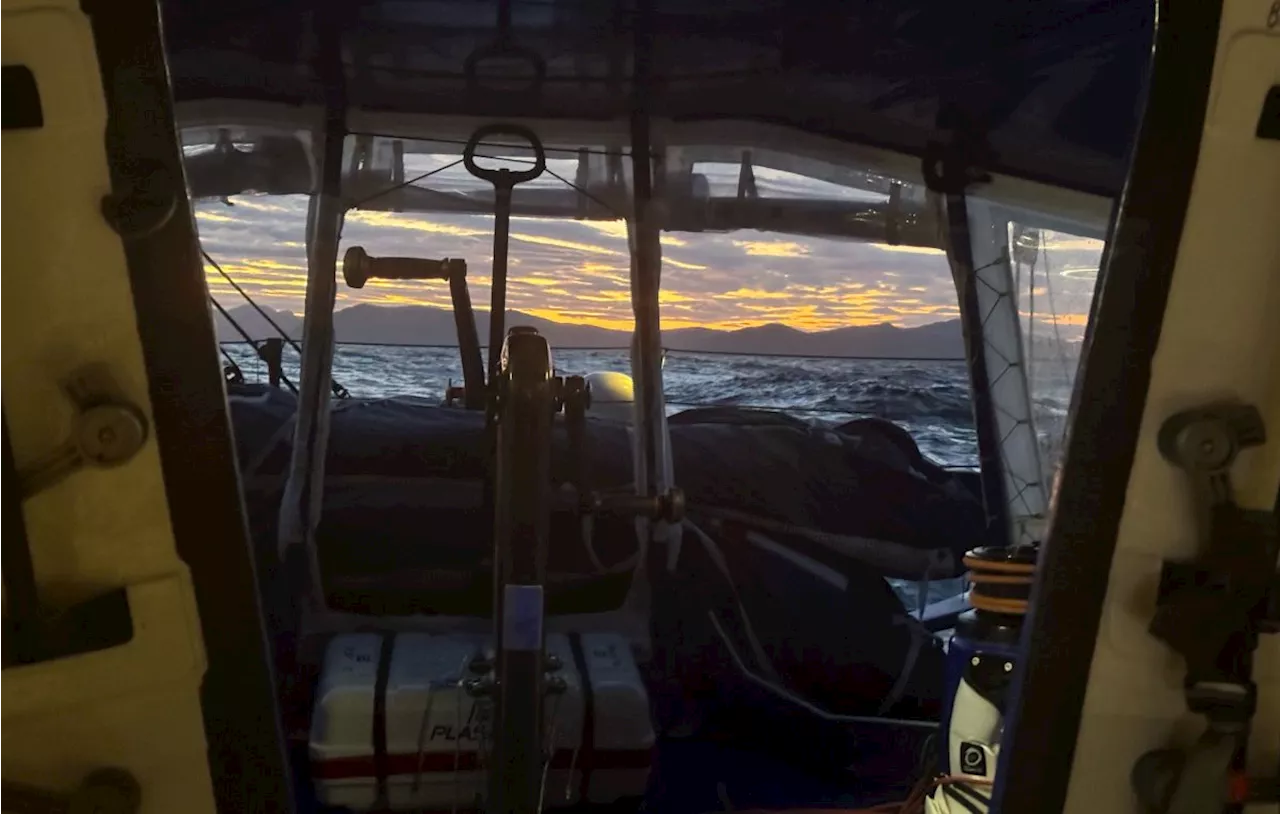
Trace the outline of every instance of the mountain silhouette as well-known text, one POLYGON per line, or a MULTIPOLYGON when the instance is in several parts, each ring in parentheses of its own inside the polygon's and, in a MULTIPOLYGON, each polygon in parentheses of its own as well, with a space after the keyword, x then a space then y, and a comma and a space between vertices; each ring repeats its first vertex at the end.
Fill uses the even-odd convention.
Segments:
MULTIPOLYGON (((889 324, 845 327, 810 333, 777 323, 735 330, 686 328, 663 331, 663 345, 671 351, 846 357, 891 357, 963 359, 964 350, 960 320, 948 320, 911 328, 899 328, 889 324)), ((452 310, 427 306, 388 306, 358 304, 334 312, 335 336, 338 342, 406 345, 457 345, 456 329, 452 310)), ((630 344, 631 332, 554 321, 509 310, 505 325, 531 325, 548 338, 552 348, 626 348, 630 344)), ((268 321, 248 304, 229 309, 232 318, 254 341, 279 335, 268 321)), ((302 339, 303 319, 291 313, 263 307, 263 311, 293 339, 302 339)), ((224 342, 244 339, 222 314, 214 314, 218 338, 224 342)), ((487 311, 474 313, 482 345, 486 344, 489 322, 487 311)))

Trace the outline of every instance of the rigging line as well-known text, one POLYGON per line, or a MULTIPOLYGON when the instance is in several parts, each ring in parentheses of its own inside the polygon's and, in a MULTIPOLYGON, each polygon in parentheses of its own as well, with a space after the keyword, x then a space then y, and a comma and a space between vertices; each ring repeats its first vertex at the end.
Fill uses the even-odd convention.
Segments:
MULTIPOLYGON (((457 166, 464 162, 461 158, 450 163, 427 172, 406 181, 362 199, 347 205, 353 209, 358 208, 372 200, 403 188, 409 187, 424 179, 457 166)), ((443 197, 466 202, 470 204, 488 203, 482 200, 479 201, 462 192, 434 189, 430 187, 420 187, 421 191, 443 197)), ((476 157, 489 160, 531 165, 535 163, 533 160, 514 157, 477 154, 476 157)), ((484 214, 483 212, 463 214, 484 214)))
MULTIPOLYGON (((213 296, 209 294, 209 300, 219 312, 244 339, 244 341, 256 350, 258 349, 258 345, 239 324, 213 296)), ((281 370, 281 379, 295 396, 298 391, 294 385, 281 370)), ((220 346, 229 343, 219 343, 220 346)))
POLYGON ((620 220, 627 220, 627 217, 611 205, 589 191, 566 179, 548 167, 545 171, 575 191, 593 201, 615 215, 620 220))
MULTIPOLYGON (((284 330, 269 314, 256 303, 244 289, 240 287, 228 273, 201 246, 200 251, 205 261, 212 265, 225 280, 238 292, 255 311, 267 321, 270 325, 301 357, 303 348, 291 337, 284 330)), ((337 398, 348 398, 350 394, 347 389, 336 381, 331 380, 331 390, 337 398)), ((216 300, 210 295, 211 299, 221 312, 230 319, 229 315, 216 300)), ((250 338, 242 329, 240 333, 248 340, 250 338)))
POLYGON ((1043 255, 1046 280, 1046 293, 1048 298, 1057 355, 1062 366, 1064 379, 1069 381, 1071 377, 1069 365, 1063 348, 1064 344, 1059 327, 1051 280, 1052 275, 1047 243, 1041 231, 1040 240, 1040 251, 1043 255))
POLYGON ((823 720, 841 724, 880 724, 905 728, 916 728, 936 731, 939 725, 936 721, 894 718, 880 716, 839 714, 830 712, 804 698, 750 670, 732 643, 714 610, 710 610, 707 615, 710 621, 740 673, 749 680, 778 697, 795 705, 823 720))
MULTIPOLYGON (((470 142, 466 140, 440 137, 421 138, 417 139, 386 133, 363 131, 352 131, 351 135, 361 135, 407 142, 449 144, 464 146, 470 142)), ((564 153, 572 156, 576 156, 584 151, 590 155, 608 157, 614 154, 611 148, 577 147, 560 147, 544 145, 544 151, 550 153, 564 153)), ((508 148, 516 145, 507 143, 488 141, 477 142, 477 147, 487 147, 508 148)), ((628 150, 617 152, 624 158, 629 157, 632 153, 628 150)), ((658 157, 656 150, 651 157, 658 157)))
MULTIPOLYGON (((429 177, 457 166, 463 163, 463 159, 460 158, 447 164, 421 174, 405 181, 386 188, 364 198, 346 204, 348 209, 355 209, 375 199, 412 185, 429 177)), ((368 135, 378 138, 377 134, 362 134, 357 135, 368 135)))
MULTIPOLYGON (((626 216, 618 211, 615 207, 589 191, 566 178, 550 168, 545 166, 544 171, 568 187, 603 207, 614 215, 618 220, 627 220, 626 216)), ((514 157, 484 155, 479 157, 494 160, 525 164, 534 164, 533 160, 514 157)))
MULTIPOLYGON (((464 192, 435 189, 429 187, 420 187, 420 191, 455 200, 464 201, 470 204, 486 204, 489 208, 493 205, 486 201, 474 199, 464 192)), ((456 166, 464 162, 460 159, 449 164, 426 173, 378 194, 383 195, 395 190, 409 186, 425 178, 456 166)), ((475 157, 489 160, 531 165, 535 164, 533 160, 514 157, 477 154, 475 157)), ((355 208, 368 202, 371 198, 367 198, 350 207, 355 208)), ((482 210, 472 213, 459 213, 462 214, 485 214, 482 210)))
MULTIPOLYGON (((1030 390, 1034 381, 1035 357, 1035 299, 1036 263, 1039 256, 1038 251, 1030 260, 1027 265, 1028 273, 1028 306, 1027 337, 1023 361, 1025 372, 1025 380, 1028 390, 1028 397, 1031 398, 1030 390)), ((1020 293, 1015 288, 1014 307, 1017 312, 1020 293)), ((1040 234, 1037 229, 1037 240, 1040 234)))

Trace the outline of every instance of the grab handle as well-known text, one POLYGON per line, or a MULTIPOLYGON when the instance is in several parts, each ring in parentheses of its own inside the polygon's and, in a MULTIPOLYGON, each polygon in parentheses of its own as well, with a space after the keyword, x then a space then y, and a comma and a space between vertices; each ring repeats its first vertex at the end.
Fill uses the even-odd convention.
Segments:
POLYGON ((463 161, 466 168, 473 176, 491 183, 498 189, 510 189, 518 184, 533 180, 540 176, 546 169, 545 151, 539 137, 530 129, 520 125, 499 123, 482 127, 475 131, 463 150, 463 161), (485 139, 495 135, 507 135, 516 136, 528 142, 534 153, 534 166, 526 170, 488 169, 479 166, 475 161, 475 152, 485 139))

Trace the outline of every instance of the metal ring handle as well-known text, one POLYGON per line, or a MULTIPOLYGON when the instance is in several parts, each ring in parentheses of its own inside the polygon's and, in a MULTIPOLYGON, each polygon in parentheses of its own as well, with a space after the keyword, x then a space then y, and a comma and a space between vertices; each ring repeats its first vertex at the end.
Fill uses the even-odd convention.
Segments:
POLYGON ((536 179, 545 171, 546 165, 545 152, 541 141, 531 129, 520 125, 498 123, 482 127, 475 131, 465 146, 463 153, 463 161, 466 168, 474 177, 491 182, 496 188, 510 188, 518 184, 536 179), (500 134, 517 136, 528 142, 534 153, 534 166, 527 170, 487 169, 478 166, 475 161, 475 152, 485 138, 500 134))
POLYGON ((469 89, 473 92, 520 94, 526 94, 539 91, 545 79, 547 70, 545 60, 537 51, 514 44, 501 37, 492 43, 478 47, 467 56, 464 62, 464 72, 469 89), (521 61, 531 66, 533 75, 528 84, 519 87, 505 88, 497 88, 486 85, 482 82, 478 72, 479 65, 484 61, 502 58, 521 61))

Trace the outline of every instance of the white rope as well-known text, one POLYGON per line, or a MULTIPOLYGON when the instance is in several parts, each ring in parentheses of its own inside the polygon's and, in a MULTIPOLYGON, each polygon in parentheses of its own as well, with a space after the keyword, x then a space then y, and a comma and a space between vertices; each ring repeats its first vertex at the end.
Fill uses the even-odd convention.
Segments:
POLYGON ((934 721, 867 716, 843 715, 829 712, 752 672, 743 661, 719 622, 714 611, 708 611, 708 615, 713 626, 721 638, 735 664, 743 675, 754 683, 782 699, 795 705, 823 720, 844 724, 881 724, 923 729, 936 730, 940 724, 934 721))
POLYGON ((722 552, 711 537, 691 521, 685 520, 684 525, 693 531, 703 545, 708 555, 729 584, 741 615, 744 631, 756 660, 773 680, 781 681, 781 679, 759 640, 752 624, 747 610, 739 595, 737 587, 722 552))

